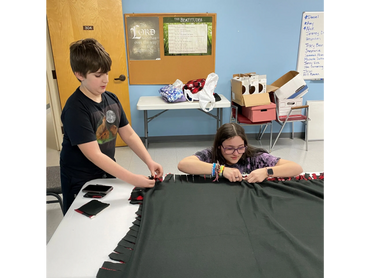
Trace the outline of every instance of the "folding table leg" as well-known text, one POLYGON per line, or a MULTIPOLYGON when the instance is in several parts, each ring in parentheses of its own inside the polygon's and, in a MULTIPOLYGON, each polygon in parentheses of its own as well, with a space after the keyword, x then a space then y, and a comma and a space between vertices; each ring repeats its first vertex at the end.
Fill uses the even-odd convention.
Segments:
POLYGON ((218 128, 222 126, 223 122, 223 108, 217 108, 219 111, 219 124, 218 128))
POLYGON ((216 108, 216 118, 217 124, 216 122, 217 125, 216 130, 218 130, 220 123, 220 121, 219 108, 216 108))
POLYGON ((148 121, 147 110, 144 110, 144 134, 145 142, 145 146, 148 150, 148 121))

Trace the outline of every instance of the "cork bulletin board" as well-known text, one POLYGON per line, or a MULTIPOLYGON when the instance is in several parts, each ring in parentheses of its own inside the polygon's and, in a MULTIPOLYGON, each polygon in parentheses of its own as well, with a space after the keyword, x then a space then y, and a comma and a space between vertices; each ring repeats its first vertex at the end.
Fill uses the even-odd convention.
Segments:
POLYGON ((206 78, 209 73, 215 72, 216 21, 216 13, 208 13, 172 14, 168 13, 160 14, 155 14, 125 14, 125 23, 126 43, 128 59, 128 67, 130 84, 173 84, 178 78, 185 83, 191 79, 206 78))

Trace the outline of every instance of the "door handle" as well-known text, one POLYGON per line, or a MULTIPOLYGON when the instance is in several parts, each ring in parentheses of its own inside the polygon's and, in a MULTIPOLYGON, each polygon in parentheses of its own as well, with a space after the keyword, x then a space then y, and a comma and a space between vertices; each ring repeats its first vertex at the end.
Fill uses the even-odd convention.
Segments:
POLYGON ((122 73, 119 77, 114 79, 114 80, 125 81, 126 79, 125 75, 122 75, 122 73))

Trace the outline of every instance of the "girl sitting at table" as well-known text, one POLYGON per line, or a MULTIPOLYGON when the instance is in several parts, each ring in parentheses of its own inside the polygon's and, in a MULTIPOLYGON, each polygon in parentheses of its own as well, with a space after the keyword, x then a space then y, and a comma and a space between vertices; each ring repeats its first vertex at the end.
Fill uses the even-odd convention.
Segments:
POLYGON ((269 154, 266 150, 249 145, 244 129, 239 125, 235 123, 226 123, 217 130, 212 148, 199 151, 192 155, 181 160, 178 165, 178 169, 184 173, 196 175, 206 175, 210 174, 217 177, 223 176, 231 182, 239 182, 243 179, 250 183, 260 182, 264 181, 267 177, 290 177, 298 175, 302 173, 302 167, 297 163, 279 158, 269 154))

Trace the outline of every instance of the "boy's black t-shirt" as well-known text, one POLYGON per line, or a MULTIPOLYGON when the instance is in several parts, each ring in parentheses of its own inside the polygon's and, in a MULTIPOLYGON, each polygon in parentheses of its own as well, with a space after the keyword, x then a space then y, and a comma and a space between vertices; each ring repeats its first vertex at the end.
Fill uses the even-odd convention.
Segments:
POLYGON ((60 156, 60 165, 63 173, 73 178, 90 180, 104 174, 102 170, 86 158, 77 145, 97 140, 101 151, 114 160, 116 139, 119 128, 124 126, 129 123, 122 107, 116 95, 110 92, 103 93, 101 103, 97 103, 86 96, 78 88, 68 99, 62 113, 61 118, 64 130, 62 149, 60 156))

